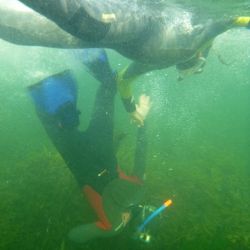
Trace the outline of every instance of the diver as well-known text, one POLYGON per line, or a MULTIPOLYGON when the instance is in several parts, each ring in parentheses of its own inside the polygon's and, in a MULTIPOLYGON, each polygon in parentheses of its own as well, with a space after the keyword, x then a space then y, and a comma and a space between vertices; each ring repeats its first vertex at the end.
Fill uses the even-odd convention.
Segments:
MULTIPOLYGON (((167 5, 162 9, 151 8, 145 5, 139 5, 137 1, 133 0, 128 2, 124 0, 120 1, 110 0, 105 1, 91 0, 77 0, 71 1, 67 0, 63 1, 57 0, 52 1, 48 0, 19 0, 23 3, 50 19, 67 32, 87 43, 93 47, 101 47, 114 49, 125 56, 141 64, 143 68, 140 73, 148 70, 165 68, 174 65, 180 65, 180 69, 183 67, 187 68, 189 60, 192 68, 195 63, 193 58, 197 57, 197 64, 201 55, 198 54, 210 47, 213 39, 220 34, 234 27, 250 27, 250 17, 243 17, 229 18, 225 20, 209 20, 202 23, 196 20, 194 14, 178 6, 171 5, 167 5)), ((137 72, 132 75, 138 76, 137 72)))
MULTIPOLYGON (((80 112, 77 108, 77 89, 76 82, 72 74, 69 70, 53 75, 29 87, 28 92, 34 102, 37 114, 51 140, 69 168, 96 213, 98 218, 95 222, 78 226, 69 232, 68 239, 65 244, 77 247, 88 241, 97 237, 106 237, 114 235, 122 231, 130 219, 131 208, 141 200, 144 192, 143 187, 143 182, 145 167, 145 158, 147 142, 145 135, 145 126, 138 128, 133 172, 131 176, 127 176, 118 166, 115 154, 115 150, 113 141, 114 119, 114 101, 117 90, 115 79, 115 73, 110 67, 106 53, 102 50, 97 49, 94 54, 90 49, 88 60, 84 62, 89 71, 100 83, 99 87, 97 91, 92 116, 87 129, 83 132, 78 129, 80 112)), ((140 103, 145 114, 149 111, 150 105, 150 101, 148 97, 142 95, 140 103)))
POLYGON ((66 0, 19 0, 45 17, 41 19, 40 15, 30 12, 19 12, 4 8, 0 8, 1 14, 0 25, 4 27, 0 33, 1 38, 18 44, 70 48, 110 48, 133 60, 131 64, 120 72, 117 77, 118 89, 128 112, 133 112, 136 108, 131 89, 131 83, 140 75, 150 71, 176 66, 179 75, 178 81, 192 74, 201 73, 206 63, 206 58, 215 38, 227 30, 238 27, 245 27, 250 28, 250 17, 238 17, 215 20, 211 19, 204 21, 200 21, 195 14, 178 6, 168 5, 160 9, 154 8, 144 5, 139 6, 137 0, 123 1, 108 0, 104 1, 90 0, 76 0, 72 1, 66 0), (53 20, 57 26, 47 19, 53 20), (33 22, 29 23, 31 15, 33 22))

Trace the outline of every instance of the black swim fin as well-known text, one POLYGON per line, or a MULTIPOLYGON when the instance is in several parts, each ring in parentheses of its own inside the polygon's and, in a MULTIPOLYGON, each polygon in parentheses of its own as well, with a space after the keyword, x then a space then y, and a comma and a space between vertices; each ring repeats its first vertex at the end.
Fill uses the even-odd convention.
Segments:
POLYGON ((116 76, 116 73, 112 69, 109 62, 108 57, 104 49, 84 49, 81 53, 82 62, 87 68, 91 75, 97 80, 102 83, 108 83, 115 80, 116 76))

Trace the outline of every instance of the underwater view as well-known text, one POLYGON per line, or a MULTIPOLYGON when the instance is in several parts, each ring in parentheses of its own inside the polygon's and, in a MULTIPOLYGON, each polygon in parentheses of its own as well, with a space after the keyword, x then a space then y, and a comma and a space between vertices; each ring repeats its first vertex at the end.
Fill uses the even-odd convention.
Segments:
MULTIPOLYGON (((64 152, 59 143, 50 133, 51 126, 44 124, 58 118, 56 115, 48 119, 39 110, 41 106, 34 104, 33 86, 54 75, 69 69, 75 81, 78 98, 75 102, 80 121, 72 121, 77 123, 80 131, 88 130, 94 108, 98 100, 99 87, 111 76, 103 71, 101 76, 94 75, 84 50, 92 52, 89 45, 81 47, 75 46, 35 45, 46 41, 42 38, 46 25, 39 31, 36 39, 34 34, 24 39, 32 30, 27 22, 25 32, 17 32, 26 20, 21 16, 13 30, 15 17, 5 11, 14 8, 16 12, 25 13, 26 7, 16 0, 0 0, 0 200, 0 250, 60 250, 75 249, 98 250, 161 250, 165 249, 178 250, 250 250, 250 69, 250 20, 247 27, 239 26, 220 33, 214 38, 205 52, 201 50, 196 55, 201 64, 190 73, 185 60, 175 64, 169 59, 167 66, 161 62, 151 69, 154 59, 150 53, 156 51, 157 46, 153 46, 149 53, 149 57, 144 60, 144 54, 135 51, 130 42, 124 42, 122 47, 93 42, 93 48, 105 48, 112 71, 112 76, 122 74, 129 64, 138 59, 142 65, 150 65, 149 70, 143 68, 139 77, 134 75, 132 90, 135 102, 139 105, 141 94, 150 96, 151 108, 145 120, 145 125, 134 122, 126 108, 131 108, 119 94, 115 95, 113 128, 113 139, 118 165, 128 176, 132 174, 138 145, 137 136, 138 130, 145 128, 147 143, 147 148, 141 147, 145 156, 144 195, 140 202, 140 207, 148 208, 147 214, 142 217, 141 212, 136 213, 136 219, 127 222, 122 216, 122 233, 91 238, 82 245, 69 248, 65 245, 65 239, 72 228, 97 221, 97 216, 83 192, 77 176, 70 166, 68 154, 77 155, 79 143, 64 152), (138 229, 149 215, 170 200, 169 207, 165 207, 140 230, 138 229), (10 19, 11 25, 6 24, 10 19)), ((145 6, 157 14, 163 7, 197 14, 195 18, 202 23, 209 19, 228 19, 240 16, 250 16, 250 2, 245 0, 238 1, 232 0, 209 1, 193 0, 137 0, 138 6, 145 6)), ((106 164, 106 157, 94 151, 96 164, 106 164)), ((184 36, 175 38, 183 47, 189 40, 181 42, 184 36)), ((46 16, 65 29, 63 25, 50 17, 53 13, 46 16)), ((70 144, 74 137, 70 133, 66 141, 70 144)), ((22 2, 33 8, 30 3, 44 1, 27 1, 22 2)), ((125 5, 131 1, 112 0, 125 5)), ((178 25, 178 21, 171 15, 170 21, 178 25)), ((169 54, 178 57, 179 54, 171 49, 169 54)), ((106 141, 101 138, 96 139, 106 147, 106 141)), ((104 129, 106 124, 101 122, 98 126, 104 129)), ((92 143, 85 147, 91 152, 92 143)), ((61 120, 59 126, 64 126, 65 120, 61 120)), ((79 164, 80 158, 71 164, 79 164)), ((99 62, 107 62, 106 57, 99 62)), ((101 50, 102 56, 107 55, 101 50)), ((90 176, 86 171, 83 175, 90 176)), ((125 39, 122 35, 118 39, 125 39)))

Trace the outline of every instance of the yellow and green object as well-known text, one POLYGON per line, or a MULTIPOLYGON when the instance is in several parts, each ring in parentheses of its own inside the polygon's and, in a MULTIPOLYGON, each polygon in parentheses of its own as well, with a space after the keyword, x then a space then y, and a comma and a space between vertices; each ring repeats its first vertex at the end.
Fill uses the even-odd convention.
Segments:
POLYGON ((117 73, 117 82, 118 90, 120 94, 123 104, 126 110, 126 111, 130 113, 135 111, 136 109, 136 107, 132 92, 132 83, 138 78, 136 77, 138 76, 125 78, 124 75, 126 74, 127 68, 126 68, 117 73))
POLYGON ((235 26, 241 27, 245 27, 249 29, 250 29, 250 17, 246 16, 243 16, 235 18, 234 23, 235 26))

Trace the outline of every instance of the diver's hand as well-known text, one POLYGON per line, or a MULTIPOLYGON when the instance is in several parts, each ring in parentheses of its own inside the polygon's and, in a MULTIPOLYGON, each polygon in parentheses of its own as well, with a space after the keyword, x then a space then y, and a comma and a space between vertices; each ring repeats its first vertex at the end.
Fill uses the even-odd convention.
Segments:
POLYGON ((141 95, 139 99, 139 103, 137 104, 136 105, 136 109, 135 111, 131 113, 131 118, 132 122, 136 123, 137 126, 140 127, 144 125, 144 121, 146 118, 151 107, 151 104, 150 97, 143 94, 144 95, 141 95))

